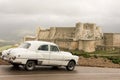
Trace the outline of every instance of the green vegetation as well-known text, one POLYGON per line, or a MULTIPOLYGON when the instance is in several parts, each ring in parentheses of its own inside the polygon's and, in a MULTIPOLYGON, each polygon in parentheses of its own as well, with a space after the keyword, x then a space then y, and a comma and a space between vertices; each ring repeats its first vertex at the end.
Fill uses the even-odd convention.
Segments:
POLYGON ((107 57, 106 58, 110 60, 114 63, 116 64, 120 64, 120 57, 118 56, 119 57, 113 56, 109 57, 111 56, 107 57))
POLYGON ((91 57, 90 54, 86 53, 85 54, 81 54, 78 56, 82 56, 86 58, 90 58, 91 57))
POLYGON ((120 51, 115 50, 117 51, 97 51, 90 53, 82 51, 76 50, 72 51, 70 51, 71 53, 78 56, 82 56, 86 58, 92 57, 96 58, 100 57, 109 59, 110 60, 114 63, 116 64, 120 64, 120 51))
POLYGON ((0 52, 3 52, 1 51, 14 47, 11 45, 6 46, 0 47, 0 52))
POLYGON ((74 50, 76 51, 70 51, 71 53, 78 56, 82 56, 86 58, 92 57, 89 55, 91 54, 83 51, 74 50))
POLYGON ((105 57, 110 56, 120 56, 120 52, 118 51, 97 51, 89 53, 87 52, 76 50, 72 51, 68 51, 75 55, 81 56, 81 54, 90 54, 88 55, 93 56, 104 57, 107 56, 105 57))

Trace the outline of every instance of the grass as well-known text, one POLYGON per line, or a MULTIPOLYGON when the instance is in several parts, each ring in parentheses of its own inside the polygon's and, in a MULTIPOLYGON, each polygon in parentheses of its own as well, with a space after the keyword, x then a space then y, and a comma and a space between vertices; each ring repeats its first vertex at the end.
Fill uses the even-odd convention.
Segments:
POLYGON ((120 64, 120 50, 112 51, 97 51, 89 53, 87 52, 76 50, 72 51, 70 51, 71 53, 78 56, 82 56, 86 58, 95 57, 93 58, 103 57, 101 58, 106 58, 110 60, 114 63, 116 64, 120 64))
POLYGON ((107 56, 106 58, 110 60, 114 63, 116 64, 120 64, 120 56, 107 56))
POLYGON ((12 45, 8 45, 6 46, 0 47, 0 52, 3 52, 1 51, 14 47, 12 45))
POLYGON ((72 50, 74 51, 68 51, 75 55, 81 56, 79 55, 84 54, 89 54, 91 56, 97 56, 101 57, 108 56, 120 56, 120 52, 118 51, 97 51, 88 53, 88 52, 81 51, 77 50, 72 50))

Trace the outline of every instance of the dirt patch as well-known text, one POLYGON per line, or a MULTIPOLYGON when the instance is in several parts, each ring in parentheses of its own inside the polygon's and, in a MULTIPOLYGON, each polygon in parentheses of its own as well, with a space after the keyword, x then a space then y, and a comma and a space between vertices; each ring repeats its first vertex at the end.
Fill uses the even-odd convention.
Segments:
POLYGON ((79 59, 79 63, 78 61, 79 65, 83 66, 87 66, 98 67, 103 67, 116 68, 120 68, 120 64, 116 64, 112 63, 113 62, 105 58, 96 58, 92 57, 88 58, 80 57, 79 59))
POLYGON ((5 61, 4 62, 1 58, 0 61, 0 65, 9 65, 9 63, 5 61))

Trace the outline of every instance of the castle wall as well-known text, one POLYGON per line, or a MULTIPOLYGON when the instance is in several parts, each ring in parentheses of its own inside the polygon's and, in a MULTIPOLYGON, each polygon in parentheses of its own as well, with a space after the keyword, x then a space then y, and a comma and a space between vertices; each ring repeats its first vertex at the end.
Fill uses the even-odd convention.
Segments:
POLYGON ((80 40, 79 43, 78 49, 81 50, 85 51, 86 52, 94 52, 95 50, 95 40, 80 40))
POLYGON ((72 41, 70 44, 69 49, 72 50, 78 49, 78 45, 79 46, 77 41, 72 41))
POLYGON ((92 40, 87 41, 89 40, 84 40, 83 43, 83 51, 88 52, 94 52, 95 50, 95 42, 96 41, 92 40))
POLYGON ((73 27, 56 27, 56 32, 54 38, 55 39, 69 39, 73 38, 74 35, 71 34, 73 33, 75 28, 73 27))
POLYGON ((49 39, 49 37, 50 31, 48 30, 40 30, 39 35, 39 39, 49 39))
POLYGON ((80 44, 78 46, 78 50, 83 50, 84 45, 83 47, 83 41, 81 39, 78 44, 80 44))
POLYGON ((74 50, 78 48, 78 42, 69 40, 57 40, 53 42, 56 43, 58 45, 59 45, 60 48, 69 49, 70 50, 74 50))
POLYGON ((107 46, 120 46, 120 33, 104 33, 104 44, 107 46))
POLYGON ((120 50, 120 33, 104 33, 104 35, 103 39, 104 37, 103 41, 103 45, 98 45, 96 50, 104 50, 109 51, 120 50))
POLYGON ((50 30, 49 37, 50 41, 52 38, 53 40, 56 32, 56 28, 55 27, 51 27, 50 30))
POLYGON ((102 43, 98 41, 101 41, 102 37, 103 37, 101 29, 97 26, 95 25, 97 24, 87 23, 76 23, 76 26, 74 27, 50 27, 49 29, 45 29, 37 28, 39 29, 35 31, 37 31, 36 34, 36 40, 41 40, 53 42, 60 46, 62 48, 68 49, 71 50, 76 50, 74 49, 82 50, 86 52, 91 52, 95 51, 95 48, 98 43, 99 45, 102 43))
POLYGON ((120 33, 114 33, 113 36, 113 46, 119 46, 120 48, 120 33))
POLYGON ((104 43, 104 39, 99 39, 101 40, 95 40, 95 45, 98 46, 102 45, 103 47, 104 43))
POLYGON ((27 41, 36 40, 36 37, 30 36, 25 36, 24 39, 24 41, 27 41))
POLYGON ((113 46, 113 33, 104 33, 104 44, 107 46, 113 46))

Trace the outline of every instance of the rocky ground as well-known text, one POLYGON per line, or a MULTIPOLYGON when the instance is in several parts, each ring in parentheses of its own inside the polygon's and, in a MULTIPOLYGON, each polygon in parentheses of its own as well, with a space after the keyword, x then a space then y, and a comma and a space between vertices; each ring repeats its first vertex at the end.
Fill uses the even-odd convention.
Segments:
POLYGON ((102 67, 115 68, 120 68, 120 64, 116 64, 112 63, 113 62, 105 58, 99 58, 101 57, 97 58, 92 57, 88 58, 85 58, 81 56, 79 59, 79 62, 78 62, 80 66, 87 66, 98 67, 102 67))
MULTIPOLYGON (((105 58, 96 58, 92 57, 88 58, 85 58, 81 56, 79 59, 78 64, 81 66, 85 66, 98 67, 102 67, 115 68, 120 68, 120 64, 116 64, 112 63, 113 62, 105 58)), ((8 65, 10 64, 0 59, 0 65, 8 65)))
POLYGON ((9 63, 7 63, 7 62, 0 59, 0 65, 9 65, 9 63))

